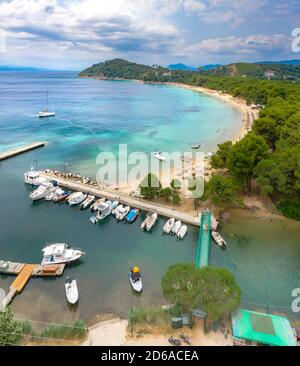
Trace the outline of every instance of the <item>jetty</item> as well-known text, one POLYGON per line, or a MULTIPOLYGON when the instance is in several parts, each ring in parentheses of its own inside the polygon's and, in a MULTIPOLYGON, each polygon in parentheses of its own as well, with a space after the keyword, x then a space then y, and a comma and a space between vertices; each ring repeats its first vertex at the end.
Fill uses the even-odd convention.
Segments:
MULTIPOLYGON (((103 197, 110 200, 118 200, 122 204, 129 205, 129 206, 138 208, 142 210, 151 212, 156 213, 167 218, 173 217, 177 220, 179 220, 188 224, 200 227, 201 215, 202 214, 193 216, 193 215, 160 204, 147 201, 145 199, 126 195, 119 192, 113 192, 103 189, 96 185, 92 185, 87 183, 83 183, 79 181, 74 181, 70 179, 59 177, 53 174, 44 172, 40 172, 40 175, 48 179, 55 179, 59 185, 65 188, 75 191, 79 191, 99 197, 103 197)), ((216 219, 211 214, 211 221, 210 226, 215 230, 217 229, 218 223, 216 219)))
POLYGON ((199 233, 198 246, 196 258, 196 268, 200 268, 208 266, 209 262, 210 245, 211 235, 211 214, 207 209, 201 216, 199 233))
POLYGON ((27 145, 17 148, 1 153, 0 154, 0 161, 7 159, 20 154, 36 149, 42 147, 46 145, 46 142, 37 142, 27 145))
POLYGON ((0 305, 4 308, 13 300, 14 296, 20 293, 24 288, 31 277, 37 277, 62 276, 65 266, 65 264, 48 265, 44 266, 37 264, 30 264, 22 263, 7 261, 0 260, 0 274, 15 275, 17 276, 11 285, 7 294, 0 305))

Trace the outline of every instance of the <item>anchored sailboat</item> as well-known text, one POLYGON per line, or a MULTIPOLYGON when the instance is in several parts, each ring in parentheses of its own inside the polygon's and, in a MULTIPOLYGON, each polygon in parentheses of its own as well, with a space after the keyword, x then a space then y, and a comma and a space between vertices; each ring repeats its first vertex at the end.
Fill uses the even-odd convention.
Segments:
POLYGON ((42 111, 38 113, 38 117, 41 118, 55 116, 55 112, 53 111, 49 111, 48 96, 48 90, 46 94, 47 96, 47 102, 45 110, 42 111))

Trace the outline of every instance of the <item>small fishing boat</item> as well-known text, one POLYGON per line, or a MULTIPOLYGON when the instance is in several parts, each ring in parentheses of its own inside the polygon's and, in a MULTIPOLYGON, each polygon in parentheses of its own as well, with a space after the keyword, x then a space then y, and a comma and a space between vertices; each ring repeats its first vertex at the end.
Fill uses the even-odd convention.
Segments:
POLYGON ((44 185, 46 184, 41 185, 29 195, 30 199, 34 201, 39 200, 45 198, 48 194, 52 193, 54 188, 52 184, 48 183, 50 184, 44 185))
POLYGON ((126 206, 122 208, 115 214, 116 219, 119 221, 121 221, 126 217, 130 210, 130 206, 126 206))
POLYGON ((158 217, 157 213, 152 213, 154 214, 148 214, 146 218, 141 225, 141 229, 147 229, 145 230, 150 231, 156 222, 158 217))
POLYGON ((187 225, 182 225, 178 231, 177 233, 177 237, 180 239, 183 239, 185 236, 187 232, 187 225))
POLYGON ((74 206, 79 204, 83 202, 87 197, 87 194, 86 194, 82 192, 74 192, 68 197, 66 201, 70 206, 74 206))
POLYGON ((75 278, 67 277, 65 281, 65 287, 66 295, 67 299, 70 304, 75 304, 78 300, 79 295, 78 294, 77 282, 75 278))
POLYGON ((43 254, 43 258, 41 264, 42 266, 45 265, 65 263, 69 263, 78 260, 81 256, 85 254, 81 249, 75 248, 70 248, 67 244, 63 243, 50 243, 52 244, 47 244, 42 250, 43 254))
POLYGON ((189 146, 193 149, 198 149, 202 146, 199 144, 192 144, 189 146))
POLYGON ((138 266, 134 266, 130 268, 130 271, 128 275, 133 290, 140 293, 142 290, 142 281, 141 276, 140 269, 138 266))
POLYGON ((167 234, 169 234, 171 231, 173 227, 175 222, 175 218, 169 218, 171 219, 167 220, 163 228, 163 232, 167 234))
POLYGON ((99 198, 101 199, 97 199, 94 204, 92 204, 91 209, 92 213, 94 211, 97 211, 99 206, 103 203, 105 202, 105 198, 99 198))
POLYGON ((98 219, 94 216, 91 216, 90 219, 91 223, 95 224, 98 223, 98 219))
POLYGON ((130 223, 134 222, 137 218, 139 214, 139 210, 137 209, 132 209, 132 211, 131 209, 126 217, 126 221, 129 223, 130 223))
POLYGON ((70 191, 63 191, 62 193, 58 193, 53 199, 53 201, 57 203, 65 201, 67 198, 72 192, 70 191))
POLYGON ((93 203, 95 199, 95 196, 91 195, 88 195, 86 199, 80 204, 80 207, 83 211, 84 210, 91 206, 93 203))
POLYGON ((102 203, 98 208, 98 212, 96 216, 96 218, 98 221, 103 220, 103 219, 111 214, 113 209, 117 207, 119 202, 116 200, 112 201, 108 200, 108 201, 102 203))
POLYGON ((228 245, 227 244, 226 242, 217 231, 211 231, 211 233, 212 237, 219 247, 224 248, 228 245))
POLYGON ((176 221, 172 229, 172 233, 176 235, 177 235, 178 232, 181 226, 181 221, 179 220, 177 221, 176 221))
POLYGON ((154 157, 159 160, 162 161, 166 161, 167 160, 166 157, 163 156, 161 152, 156 152, 155 154, 154 152, 154 157))
POLYGON ((49 117, 54 116, 55 116, 55 112, 53 111, 49 111, 48 95, 48 91, 47 94, 47 99, 46 97, 47 101, 46 108, 42 111, 38 113, 38 117, 41 118, 49 117))
POLYGON ((116 216, 115 215, 123 208, 123 205, 122 204, 118 205, 115 209, 112 210, 112 215, 116 216))

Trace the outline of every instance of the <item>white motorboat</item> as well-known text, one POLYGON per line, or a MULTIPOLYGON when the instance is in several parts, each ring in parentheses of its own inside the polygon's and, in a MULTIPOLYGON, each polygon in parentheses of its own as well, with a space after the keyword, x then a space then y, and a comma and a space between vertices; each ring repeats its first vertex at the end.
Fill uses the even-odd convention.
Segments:
POLYGON ((181 221, 179 220, 177 221, 176 221, 172 229, 172 233, 176 235, 178 232, 181 226, 181 221))
POLYGON ((48 194, 52 193, 54 188, 52 184, 49 184, 45 185, 41 185, 29 195, 30 199, 34 201, 37 200, 39 200, 45 198, 48 194))
POLYGON ((148 214, 146 218, 141 225, 141 229, 147 229, 145 230, 150 231, 156 222, 158 217, 157 213, 152 213, 154 214, 148 214))
POLYGON ((217 244, 220 247, 225 248, 227 245, 226 241, 225 241, 217 231, 211 231, 211 234, 214 240, 217 244))
POLYGON ((43 258, 41 264, 42 266, 45 265, 65 263, 69 263, 78 260, 81 256, 85 254, 81 249, 75 248, 70 248, 67 244, 63 243, 50 243, 52 244, 48 244, 42 249, 43 253, 43 258))
POLYGON ((199 144, 193 144, 189 146, 193 149, 198 149, 202 146, 199 144))
POLYGON ((112 215, 116 216, 115 215, 123 208, 123 205, 122 204, 118 205, 115 209, 112 210, 112 215))
POLYGON ((126 217, 130 210, 130 206, 126 206, 120 209, 119 210, 115 215, 116 219, 119 221, 121 221, 126 217))
POLYGON ((98 208, 98 214, 97 212, 96 218, 98 221, 102 220, 111 214, 112 210, 112 201, 108 200, 108 201, 102 203, 98 208))
POLYGON ((61 187, 55 187, 57 188, 53 188, 53 189, 50 193, 45 196, 45 200, 50 201, 54 200, 54 198, 55 198, 57 194, 64 192, 63 189, 59 188, 61 187))
POLYGON ((55 112, 54 111, 50 111, 49 109, 48 96, 48 91, 47 93, 47 99, 46 97, 47 101, 46 108, 42 111, 38 113, 38 117, 41 118, 49 117, 54 116, 55 116, 55 112))
POLYGON ((175 218, 169 218, 171 219, 167 220, 163 228, 163 232, 169 234, 171 231, 173 227, 175 222, 175 218))
POLYGON ((178 231, 177 233, 177 237, 180 239, 183 239, 185 236, 187 232, 187 225, 182 225, 178 231))
POLYGON ((133 290, 140 293, 142 290, 142 281, 139 267, 137 266, 135 266, 130 268, 130 271, 128 275, 133 290))
POLYGON ((84 210, 85 209, 86 209, 92 205, 95 199, 95 196, 92 195, 88 195, 86 199, 81 203, 80 208, 84 210))
POLYGON ((24 174, 24 182, 28 184, 31 184, 35 186, 38 186, 44 183, 48 182, 48 180, 40 175, 40 172, 39 172, 32 169, 31 170, 25 173, 24 174))
POLYGON ((78 293, 77 282, 75 278, 66 277, 65 286, 66 295, 67 299, 70 304, 74 304, 77 303, 79 295, 78 293))
POLYGON ((86 194, 82 192, 75 192, 70 195, 69 196, 66 201, 71 206, 77 205, 81 203, 87 198, 87 194, 86 194))
POLYGON ((101 199, 97 199, 93 205, 92 204, 91 208, 92 213, 93 211, 97 211, 100 205, 105 202, 105 198, 99 198, 101 199))
POLYGON ((95 224, 98 223, 98 219, 94 216, 91 216, 90 219, 91 223, 95 224))
POLYGON ((119 203, 119 201, 117 200, 113 200, 111 204, 111 213, 118 207, 119 203))
POLYGON ((53 199, 53 201, 59 203, 57 202, 62 202, 66 200, 68 196, 73 192, 69 191, 66 191, 62 190, 62 192, 57 194, 56 195, 53 199))
POLYGON ((156 152, 155 154, 154 152, 154 157, 159 160, 162 161, 166 161, 167 160, 166 157, 163 156, 161 152, 156 152))

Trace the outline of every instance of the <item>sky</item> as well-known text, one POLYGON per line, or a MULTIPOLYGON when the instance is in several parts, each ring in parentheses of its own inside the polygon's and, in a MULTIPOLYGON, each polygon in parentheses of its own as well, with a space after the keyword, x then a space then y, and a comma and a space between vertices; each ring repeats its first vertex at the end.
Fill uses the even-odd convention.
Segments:
POLYGON ((117 57, 140 63, 167 65, 171 63, 183 63, 194 66, 219 63, 223 64, 240 61, 251 62, 266 60, 300 59, 300 53, 292 51, 292 30, 300 27, 300 0, 141 0, 0 0, 0 65, 17 65, 76 70, 82 69, 92 64, 117 57))

